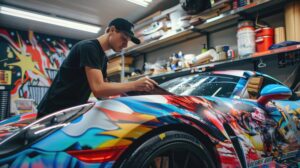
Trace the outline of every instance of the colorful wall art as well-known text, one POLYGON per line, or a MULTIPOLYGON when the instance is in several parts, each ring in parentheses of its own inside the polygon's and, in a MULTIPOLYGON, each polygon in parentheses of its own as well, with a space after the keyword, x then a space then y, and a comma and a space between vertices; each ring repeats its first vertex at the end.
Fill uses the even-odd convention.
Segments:
MULTIPOLYGON (((11 74, 10 78, 6 78, 11 80, 11 112, 19 111, 18 109, 22 110, 22 103, 15 103, 19 100, 30 99, 36 106, 40 101, 50 85, 63 61, 69 53, 70 49, 77 41, 75 40, 35 33, 32 31, 20 31, 12 29, 0 28, 0 70, 3 72, 12 72, 2 74, 11 74)), ((28 109, 28 106, 23 108, 28 109)))

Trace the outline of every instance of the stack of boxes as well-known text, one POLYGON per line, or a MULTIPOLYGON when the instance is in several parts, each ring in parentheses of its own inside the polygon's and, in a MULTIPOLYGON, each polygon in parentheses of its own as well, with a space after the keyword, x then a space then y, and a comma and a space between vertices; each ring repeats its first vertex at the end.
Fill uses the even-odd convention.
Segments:
MULTIPOLYGON (((109 61, 107 67, 107 73, 108 77, 115 74, 120 73, 122 69, 122 57, 117 57, 115 58, 114 58, 110 60, 109 61)), ((129 72, 133 71, 133 68, 131 66, 133 62, 133 58, 129 56, 126 56, 124 59, 124 64, 125 72, 129 72)))
POLYGON ((300 41, 300 5, 300 1, 298 0, 293 0, 286 6, 285 11, 285 18, 286 32, 287 40, 292 41, 300 41))
POLYGON ((164 35, 166 31, 168 31, 169 30, 171 25, 170 24, 169 20, 168 15, 165 15, 165 16, 158 19, 154 19, 157 17, 160 17, 161 13, 162 12, 156 12, 148 17, 143 19, 136 23, 137 27, 135 31, 136 36, 141 40, 141 43, 147 42, 158 39, 164 35), (155 20, 157 21, 152 21, 155 20))

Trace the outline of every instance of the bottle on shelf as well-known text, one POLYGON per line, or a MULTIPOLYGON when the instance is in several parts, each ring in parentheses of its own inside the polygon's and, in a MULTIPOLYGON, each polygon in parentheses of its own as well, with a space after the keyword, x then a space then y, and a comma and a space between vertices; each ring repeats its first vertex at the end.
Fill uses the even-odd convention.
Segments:
POLYGON ((245 20, 240 22, 239 22, 238 26, 237 37, 238 51, 238 55, 243 58, 243 57, 247 57, 254 53, 255 53, 255 29, 253 23, 253 21, 249 20, 245 20))
POLYGON ((208 49, 207 50, 206 44, 203 44, 203 48, 201 49, 201 53, 205 53, 208 49))

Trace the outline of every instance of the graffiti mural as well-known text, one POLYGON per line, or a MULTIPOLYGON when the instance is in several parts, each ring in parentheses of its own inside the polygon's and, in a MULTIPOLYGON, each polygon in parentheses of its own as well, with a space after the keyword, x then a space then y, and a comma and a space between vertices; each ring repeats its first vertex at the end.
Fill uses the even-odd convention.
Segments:
POLYGON ((11 81, 11 99, 12 107, 14 107, 14 103, 16 99, 20 98, 33 99, 36 106, 38 104, 50 85, 56 74, 58 69, 68 54, 70 49, 76 42, 75 40, 56 37, 32 32, 33 31, 19 31, 11 29, 0 28, 0 70, 7 70, 12 72, 11 81))

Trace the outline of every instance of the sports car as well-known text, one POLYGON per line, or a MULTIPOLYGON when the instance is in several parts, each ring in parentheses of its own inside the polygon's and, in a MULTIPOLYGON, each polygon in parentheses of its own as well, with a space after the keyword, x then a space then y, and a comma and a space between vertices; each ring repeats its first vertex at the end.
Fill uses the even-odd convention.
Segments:
POLYGON ((36 120, 36 113, 30 113, 14 116, 0 122, 0 167, 97 167, 106 168, 111 167, 134 168, 174 168, 255 167, 297 167, 300 163, 300 100, 294 92, 279 81, 267 75, 250 71, 215 71, 207 73, 194 74, 177 78, 162 84, 156 93, 130 93, 126 96, 89 103, 62 110, 36 120))

